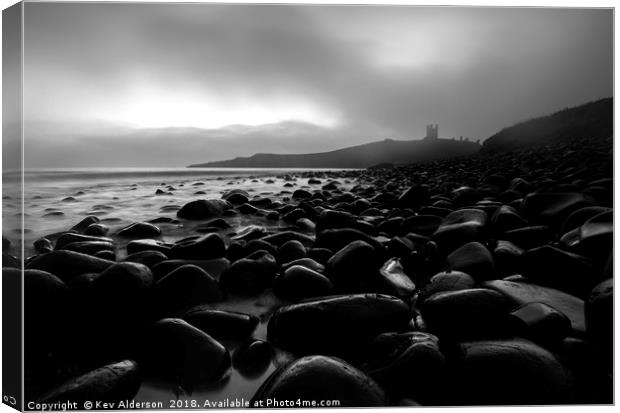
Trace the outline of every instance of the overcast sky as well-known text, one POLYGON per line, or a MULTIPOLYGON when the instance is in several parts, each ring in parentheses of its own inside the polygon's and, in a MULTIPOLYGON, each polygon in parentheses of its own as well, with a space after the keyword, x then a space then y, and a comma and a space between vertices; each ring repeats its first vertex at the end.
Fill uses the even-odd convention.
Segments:
POLYGON ((516 8, 492 8, 264 5, 25 3, 24 105, 27 167, 100 166, 177 166, 262 152, 281 153, 323 151, 385 138, 422 139, 427 123, 438 123, 440 137, 464 136, 485 139, 502 128, 525 119, 613 95, 612 10, 516 8))

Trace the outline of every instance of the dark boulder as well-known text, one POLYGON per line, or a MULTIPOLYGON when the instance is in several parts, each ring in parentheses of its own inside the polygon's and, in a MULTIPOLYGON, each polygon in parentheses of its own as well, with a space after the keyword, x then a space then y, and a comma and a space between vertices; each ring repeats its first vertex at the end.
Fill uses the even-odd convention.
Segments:
POLYGON ((232 207, 229 202, 221 199, 202 199, 200 200, 192 201, 182 206, 177 212, 177 217, 192 220, 206 219, 219 216, 232 207))

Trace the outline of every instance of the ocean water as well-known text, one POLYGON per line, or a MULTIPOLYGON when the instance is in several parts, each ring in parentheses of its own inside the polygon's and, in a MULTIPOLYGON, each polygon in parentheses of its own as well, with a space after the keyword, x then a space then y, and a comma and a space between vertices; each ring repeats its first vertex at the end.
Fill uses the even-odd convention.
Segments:
MULTIPOLYGON (((201 198, 218 198, 227 191, 238 188, 248 191, 251 196, 268 196, 272 199, 286 200, 296 188, 318 188, 322 185, 310 185, 307 178, 293 175, 303 171, 313 171, 320 175, 328 169, 256 169, 184 168, 172 169, 118 168, 108 169, 45 169, 24 171, 24 254, 27 258, 35 253, 32 243, 44 235, 53 240, 57 233, 68 230, 86 216, 94 215, 110 228, 109 237, 115 240, 117 261, 126 255, 126 244, 130 241, 116 236, 118 230, 136 221, 146 221, 160 217, 176 218, 176 212, 184 203, 201 198), (158 189, 164 191, 165 195, 155 195, 158 189), (289 181, 293 187, 283 187, 289 181)), ((162 401, 167 408, 172 400, 210 400, 214 402, 241 399, 249 400, 261 384, 278 366, 292 360, 291 354, 276 349, 274 360, 265 370, 252 376, 245 376, 233 368, 225 379, 216 383, 203 384, 190 389, 181 389, 177 383, 144 376, 142 385, 134 400, 139 401, 162 401)), ((266 340, 266 328, 270 314, 284 303, 269 290, 257 297, 231 297, 224 302, 213 304, 213 308, 249 313, 259 317, 260 321, 252 337, 266 340)), ((5 173, 3 175, 3 235, 15 244, 19 244, 21 208, 19 190, 19 173, 5 173)), ((222 236, 232 235, 247 225, 262 225, 274 232, 288 225, 279 221, 274 222, 262 217, 239 215, 225 218, 232 227, 221 231, 222 236)), ((160 239, 171 242, 196 234, 195 228, 205 221, 180 220, 176 223, 156 225, 163 231, 160 239)), ((337 179, 345 189, 354 185, 355 180, 337 179)), ((232 355, 240 342, 224 342, 232 355)), ((330 180, 323 177, 323 184, 330 180)))
MULTIPOLYGON (((24 242, 26 256, 33 254, 32 242, 41 237, 67 230, 88 215, 95 215, 110 228, 111 236, 121 228, 136 221, 146 221, 159 217, 176 218, 176 210, 189 201, 201 198, 218 198, 226 191, 237 188, 244 189, 252 195, 267 195, 275 199, 287 198, 296 188, 309 187, 307 179, 299 178, 292 182, 295 186, 285 189, 283 177, 310 169, 277 169, 249 168, 245 169, 209 168, 91 168, 87 169, 33 169, 24 171, 24 242), (165 191, 165 195, 155 195, 158 189, 165 191)), ((19 172, 4 172, 3 177, 3 235, 13 242, 19 240, 21 209, 18 187, 19 172)), ((175 241, 191 233, 196 222, 186 222, 176 225, 162 224, 162 240, 175 241)), ((232 220, 233 227, 247 221, 243 216, 232 220)), ((123 257, 124 241, 119 240, 119 257, 123 257)), ((329 169, 311 169, 319 174, 329 169)))

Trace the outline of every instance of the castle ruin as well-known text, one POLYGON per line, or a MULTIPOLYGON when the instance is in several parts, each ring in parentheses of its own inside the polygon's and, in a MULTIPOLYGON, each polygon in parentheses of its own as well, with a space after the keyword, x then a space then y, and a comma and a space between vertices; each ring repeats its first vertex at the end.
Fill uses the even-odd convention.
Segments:
POLYGON ((431 124, 426 126, 426 135, 424 139, 438 139, 438 124, 431 124))

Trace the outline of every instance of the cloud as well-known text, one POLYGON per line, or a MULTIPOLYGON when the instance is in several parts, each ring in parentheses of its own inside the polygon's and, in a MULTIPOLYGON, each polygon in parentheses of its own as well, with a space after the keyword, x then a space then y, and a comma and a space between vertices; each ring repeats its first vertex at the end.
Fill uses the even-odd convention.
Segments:
MULTIPOLYGON (((274 152, 329 149, 386 137, 420 138, 427 123, 440 123, 440 135, 484 138, 518 121, 613 94, 612 10, 564 9, 274 5, 75 3, 26 3, 25 109, 27 122, 51 122, 58 146, 77 141, 84 150, 82 157, 92 156, 94 144, 109 137, 114 147, 138 151, 139 145, 151 145, 151 164, 171 161, 170 152, 179 153, 174 162, 185 166, 183 147, 204 147, 206 152, 213 141, 210 133, 232 123, 253 126, 253 135, 227 135, 227 140, 245 139, 243 148, 271 148, 274 152), (166 126, 203 128, 212 132, 196 134, 176 134, 168 139, 180 148, 157 151, 155 143, 166 145, 163 135, 134 129, 166 126), (291 125, 291 121, 316 127, 316 144, 292 130, 267 136, 260 124, 291 125), (77 123, 99 125, 78 136, 57 133, 77 123), (104 124, 120 130, 119 134, 141 143, 133 145, 106 135, 104 124)), ((47 164, 67 163, 52 148, 34 157, 47 164)), ((222 148, 235 146, 222 140, 222 148)))

